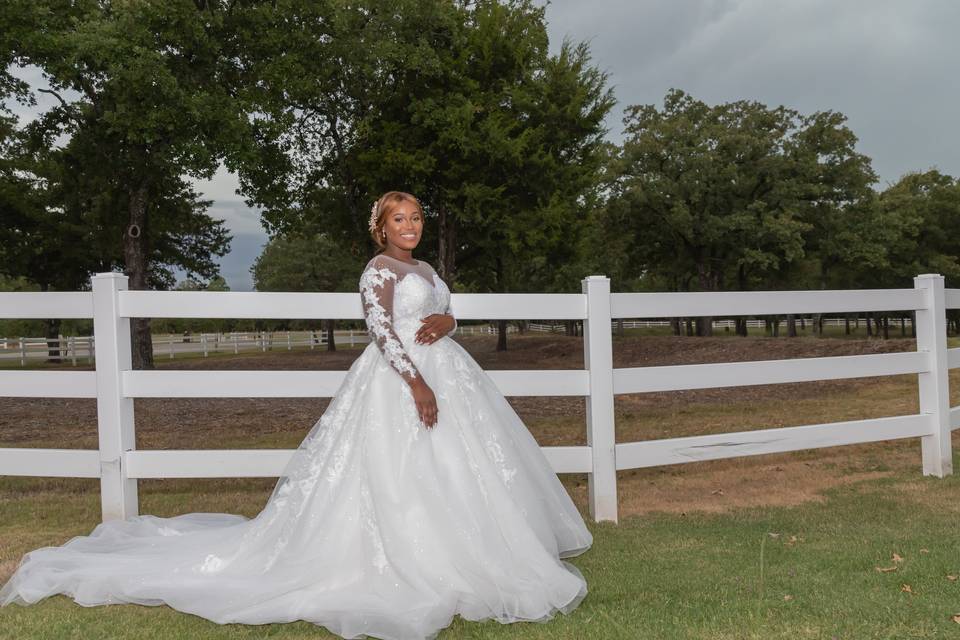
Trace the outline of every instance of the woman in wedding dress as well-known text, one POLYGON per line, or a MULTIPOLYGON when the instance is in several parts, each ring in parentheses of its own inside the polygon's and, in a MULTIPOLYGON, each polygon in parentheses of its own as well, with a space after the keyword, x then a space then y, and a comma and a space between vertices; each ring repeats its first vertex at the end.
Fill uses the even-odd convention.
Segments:
POLYGON ((77 536, 58 547, 43 547, 25 554, 13 576, 0 590, 0 605, 34 603, 53 594, 66 594, 85 607, 113 603, 162 604, 220 623, 263 624, 307 620, 345 638, 373 637, 390 640, 433 638, 454 619, 543 622, 577 607, 588 591, 582 572, 562 558, 578 555, 592 546, 592 535, 534 438, 482 368, 449 335, 456 329, 447 286, 428 263, 411 258, 423 229, 423 210, 412 194, 387 192, 372 207, 370 232, 383 251, 370 259, 358 281, 370 342, 351 366, 330 404, 291 457, 262 511, 253 518, 223 513, 190 513, 167 518, 145 515, 100 523, 89 536, 77 536))

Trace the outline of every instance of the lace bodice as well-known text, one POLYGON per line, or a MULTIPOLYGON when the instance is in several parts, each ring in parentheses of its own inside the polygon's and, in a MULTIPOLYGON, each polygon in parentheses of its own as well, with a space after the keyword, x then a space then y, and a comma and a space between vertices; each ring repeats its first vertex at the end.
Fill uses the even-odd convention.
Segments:
MULTIPOLYGON (((412 264, 381 253, 373 257, 367 264, 359 280, 359 286, 365 319, 369 335, 378 346, 388 363, 409 383, 420 377, 420 373, 409 354, 410 349, 429 346, 416 343, 415 336, 422 323, 421 319, 435 313, 444 313, 452 315, 450 305, 450 293, 446 284, 429 264, 421 260, 412 264)), ((454 321, 454 329, 447 335, 452 335, 457 328, 454 321)))

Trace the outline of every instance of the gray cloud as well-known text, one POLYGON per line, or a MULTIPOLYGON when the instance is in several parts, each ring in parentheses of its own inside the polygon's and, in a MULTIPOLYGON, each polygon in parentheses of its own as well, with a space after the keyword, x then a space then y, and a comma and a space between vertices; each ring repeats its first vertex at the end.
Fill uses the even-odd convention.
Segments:
MULTIPOLYGON (((196 190, 203 198, 215 200, 208 210, 210 217, 222 220, 233 235, 229 253, 219 259, 222 274, 232 291, 253 291, 253 282, 249 269, 267 241, 268 237, 261 224, 258 210, 248 207, 237 193, 239 182, 235 174, 229 172, 222 166, 210 180, 189 180, 196 190)), ((177 277, 181 278, 183 274, 176 272, 177 277)))
POLYGON ((848 125, 859 138, 858 149, 872 158, 882 186, 907 172, 935 167, 954 176, 960 175, 960 137, 953 113, 960 94, 955 68, 960 48, 955 33, 960 24, 960 4, 949 0, 902 2, 874 0, 772 2, 768 0, 672 1, 607 0, 587 3, 571 0, 554 0, 545 6, 552 51, 557 51, 563 37, 589 42, 595 65, 608 72, 619 103, 607 120, 610 140, 621 141, 623 109, 630 104, 660 104, 668 88, 677 87, 711 104, 742 99, 758 100, 772 107, 782 104, 804 113, 826 110, 840 111, 848 117, 848 125))

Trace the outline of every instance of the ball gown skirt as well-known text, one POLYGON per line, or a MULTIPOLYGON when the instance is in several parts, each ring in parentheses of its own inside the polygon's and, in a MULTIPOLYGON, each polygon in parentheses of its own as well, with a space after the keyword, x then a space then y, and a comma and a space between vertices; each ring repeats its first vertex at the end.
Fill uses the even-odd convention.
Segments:
MULTIPOLYGON (((420 422, 410 388, 373 341, 352 364, 335 396, 288 462, 263 510, 254 518, 222 513, 189 513, 168 518, 143 515, 101 523, 87 536, 77 536, 58 547, 43 547, 27 553, 0 592, 0 605, 34 603, 53 594, 66 594, 83 606, 117 603, 164 605, 220 623, 268 624, 304 620, 320 625, 345 638, 371 637, 394 640, 436 637, 457 613, 467 620, 544 621, 578 607, 588 591, 582 572, 562 558, 578 555, 592 546, 592 535, 537 443, 490 378, 462 346, 446 335, 431 345, 412 341, 414 323, 402 331, 404 351, 436 394, 439 419, 430 430, 420 422)), ((422 301, 431 295, 424 282, 415 283, 422 301)))

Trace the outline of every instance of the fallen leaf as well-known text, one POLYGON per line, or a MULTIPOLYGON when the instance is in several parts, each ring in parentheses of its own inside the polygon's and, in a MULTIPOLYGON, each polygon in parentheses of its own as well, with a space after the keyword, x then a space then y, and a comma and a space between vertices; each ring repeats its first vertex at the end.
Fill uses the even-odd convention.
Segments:
POLYGON ((722 488, 718 489, 717 489, 711 492, 712 495, 723 495, 724 493, 722 488))
POLYGON ((783 599, 785 600, 783 601, 788 601, 793 600, 793 596, 789 594, 785 594, 783 599))
POLYGON ((904 583, 901 587, 901 591, 904 592, 911 593, 909 594, 915 595, 915 594, 912 590, 911 586, 908 584, 904 583))
POLYGON ((953 614, 951 617, 952 621, 954 621, 956 623, 960 624, 960 614, 953 614))
POLYGON ((929 553, 929 550, 925 548, 922 548, 918 551, 921 553, 929 553))
POLYGON ((947 576, 946 574, 947 579, 951 581, 955 581, 959 578, 958 577, 957 575, 952 575, 948 574, 947 576))
POLYGON ((876 571, 881 572, 890 572, 895 571, 899 568, 895 566, 890 566, 892 567, 875 567, 876 571))
POLYGON ((900 563, 898 562, 903 562, 904 558, 898 554, 894 552, 892 556, 892 561, 895 562, 900 563))

